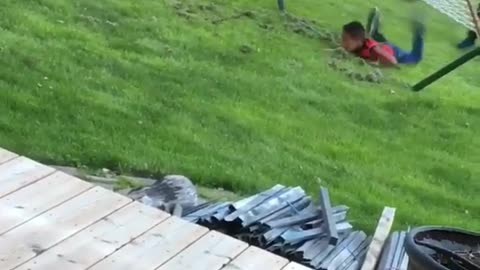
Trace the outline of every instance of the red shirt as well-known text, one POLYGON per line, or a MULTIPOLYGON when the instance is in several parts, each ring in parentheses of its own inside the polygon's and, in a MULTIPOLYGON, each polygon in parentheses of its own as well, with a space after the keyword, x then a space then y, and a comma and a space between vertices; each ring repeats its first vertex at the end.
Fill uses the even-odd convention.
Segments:
POLYGON ((386 52, 394 56, 394 52, 393 48, 389 45, 384 43, 379 43, 376 41, 372 39, 366 39, 361 49, 357 52, 357 56, 369 61, 378 61, 376 55, 372 54, 372 49, 375 47, 379 46, 386 52))

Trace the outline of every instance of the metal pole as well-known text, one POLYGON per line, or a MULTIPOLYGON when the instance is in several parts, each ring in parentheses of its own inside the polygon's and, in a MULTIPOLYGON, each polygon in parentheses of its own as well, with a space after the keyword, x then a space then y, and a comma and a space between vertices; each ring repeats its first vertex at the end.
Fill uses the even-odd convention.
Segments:
POLYGON ((467 4, 468 7, 471 14, 473 23, 475 27, 475 30, 477 34, 477 36, 480 35, 480 28, 478 22, 477 13, 480 12, 480 10, 476 10, 478 11, 476 12, 470 0, 466 0, 467 4))
POLYGON ((285 10, 285 5, 284 0, 277 0, 279 10, 282 12, 286 11, 285 10))
POLYGON ((423 80, 413 86, 412 89, 414 91, 419 91, 446 75, 475 57, 480 55, 480 47, 478 47, 460 57, 444 67, 423 80))

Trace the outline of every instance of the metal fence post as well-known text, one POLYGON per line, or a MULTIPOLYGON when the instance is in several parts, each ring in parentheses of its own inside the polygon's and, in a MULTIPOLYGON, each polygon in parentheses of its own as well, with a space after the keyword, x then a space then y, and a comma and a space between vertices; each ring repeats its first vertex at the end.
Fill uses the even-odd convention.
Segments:
POLYGON ((416 84, 412 87, 413 92, 414 91, 419 91, 446 75, 475 57, 480 55, 480 47, 478 47, 460 57, 444 67, 416 84))
POLYGON ((277 0, 279 10, 282 12, 286 11, 285 10, 285 4, 284 0, 277 0))

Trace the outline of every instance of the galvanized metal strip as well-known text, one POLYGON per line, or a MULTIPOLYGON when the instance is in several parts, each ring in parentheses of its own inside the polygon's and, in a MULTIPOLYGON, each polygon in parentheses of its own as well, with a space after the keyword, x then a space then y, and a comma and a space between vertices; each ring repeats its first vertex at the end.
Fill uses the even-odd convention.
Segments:
POLYGON ((293 203, 290 207, 286 207, 283 209, 260 220, 259 222, 268 226, 268 223, 273 222, 278 222, 283 219, 287 219, 299 216, 307 215, 307 214, 316 212, 312 205, 310 197, 305 197, 298 201, 293 203))
POLYGON ((289 226, 307 223, 316 220, 318 217, 318 213, 310 213, 312 214, 299 215, 271 221, 271 222, 266 223, 267 226, 271 228, 275 228, 289 226))
POLYGON ((305 252, 304 253, 304 259, 312 260, 317 257, 320 253, 327 249, 329 245, 328 240, 326 237, 324 238, 319 240, 319 242, 312 247, 312 249, 305 252))
POLYGON ((288 189, 281 185, 276 185, 270 189, 259 194, 254 198, 246 203, 238 207, 240 205, 234 205, 234 206, 237 210, 229 215, 225 217, 225 221, 230 222, 232 222, 238 218, 242 214, 247 212, 253 208, 259 205, 273 196, 277 195, 286 191, 288 191, 288 189))
POLYGON ((293 210, 292 204, 301 200, 305 195, 304 191, 300 188, 296 189, 293 189, 281 195, 263 203, 259 206, 253 209, 244 215, 239 216, 243 222, 242 224, 244 227, 254 223, 274 213, 283 209, 289 208, 293 210))
POLYGON ((340 267, 349 257, 353 256, 354 252, 360 247, 361 247, 367 237, 365 233, 361 232, 359 232, 355 239, 344 248, 340 252, 338 255, 333 258, 330 262, 326 261, 322 264, 321 269, 334 270, 340 267))
POLYGON ((393 259, 396 245, 398 241, 398 232, 393 232, 390 236, 386 241, 384 247, 380 260, 376 269, 379 270, 390 270, 392 266, 393 259))
POLYGON ((370 237, 368 238, 366 238, 359 247, 355 250, 353 252, 342 264, 337 267, 337 270, 346 270, 355 260, 359 260, 359 259, 361 256, 361 254, 365 254, 366 251, 370 243, 371 239, 370 237))
POLYGON ((242 221, 244 226, 252 223, 256 216, 260 216, 262 218, 271 211, 277 209, 279 210, 284 207, 288 207, 288 202, 292 203, 299 200, 306 195, 302 188, 298 187, 296 188, 290 189, 285 192, 278 193, 272 196, 259 205, 253 208, 247 212, 243 213, 238 216, 242 221))
POLYGON ((335 226, 335 221, 333 217, 332 209, 328 191, 327 189, 322 187, 320 191, 320 202, 322 210, 322 216, 325 224, 326 232, 329 238, 329 242, 333 245, 336 245, 338 241, 338 233, 335 226))
POLYGON ((360 245, 363 239, 366 237, 363 232, 353 232, 343 241, 337 246, 336 247, 333 252, 326 257, 321 263, 320 265, 320 269, 327 269, 329 265, 334 259, 337 256, 342 252, 342 250, 348 249, 348 247, 352 244, 360 245))
POLYGON ((403 232, 399 232, 398 235, 398 239, 397 244, 395 248, 394 258, 392 262, 391 269, 398 269, 398 266, 401 262, 402 253, 405 240, 405 233, 403 232))

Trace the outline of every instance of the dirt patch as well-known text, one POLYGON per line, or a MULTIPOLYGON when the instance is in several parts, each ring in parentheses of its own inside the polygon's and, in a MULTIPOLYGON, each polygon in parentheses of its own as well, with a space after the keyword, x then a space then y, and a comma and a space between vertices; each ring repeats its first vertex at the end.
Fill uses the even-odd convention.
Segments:
POLYGON ((170 1, 169 3, 177 15, 184 18, 188 20, 197 19, 201 19, 213 22, 222 18, 226 16, 225 12, 222 7, 214 3, 205 3, 197 4, 185 1, 170 1))
MULTIPOLYGON (((300 17, 287 13, 281 13, 284 18, 284 28, 289 31, 307 38, 317 39, 326 44, 331 48, 327 61, 328 66, 334 70, 343 74, 351 80, 375 83, 380 83, 384 81, 384 76, 381 70, 372 66, 364 61, 355 57, 340 49, 340 34, 329 30, 318 21, 300 17)), ((224 23, 233 20, 246 19, 254 21, 262 30, 270 31, 274 29, 274 25, 269 17, 263 14, 259 11, 245 10, 227 10, 215 3, 199 4, 186 1, 177 1, 170 2, 177 15, 188 20, 197 19, 201 19, 216 25, 224 23)), ((254 51, 248 46, 240 44, 239 49, 243 54, 248 54, 254 51)))
POLYGON ((254 50, 254 48, 248 45, 241 45, 239 48, 240 52, 245 53, 243 54, 248 54, 253 52, 254 50))
POLYGON ((308 38, 318 39, 332 48, 327 62, 329 67, 343 74, 352 80, 369 82, 374 83, 382 83, 384 76, 381 70, 372 66, 363 60, 353 56, 344 50, 340 48, 340 37, 339 33, 333 32, 326 27, 321 25, 318 21, 310 20, 285 13, 285 26, 287 30, 308 38))
POLYGON ((341 49, 336 49, 331 53, 330 58, 328 62, 329 67, 335 70, 344 74, 351 79, 358 81, 364 81, 374 83, 381 83, 384 77, 382 71, 378 68, 373 68, 372 66, 362 59, 350 56, 347 52, 341 49))
POLYGON ((232 20, 237 19, 246 18, 251 19, 255 19, 255 13, 251 11, 241 11, 243 12, 239 12, 230 16, 225 17, 210 21, 214 24, 219 24, 223 22, 232 20))
POLYGON ((174 0, 170 2, 170 5, 177 15, 189 20, 196 19, 200 19, 216 25, 231 21, 243 19, 248 19, 257 22, 258 26, 263 29, 268 30, 274 29, 273 24, 262 16, 259 11, 247 10, 236 10, 226 9, 222 6, 211 2, 198 4, 187 1, 174 0))
POLYGON ((325 27, 322 27, 320 23, 315 20, 311 20, 296 16, 288 13, 284 13, 283 15, 285 19, 284 25, 287 30, 306 37, 315 39, 319 39, 325 42, 330 46, 335 48, 339 46, 340 35, 336 33, 329 30, 325 27))

